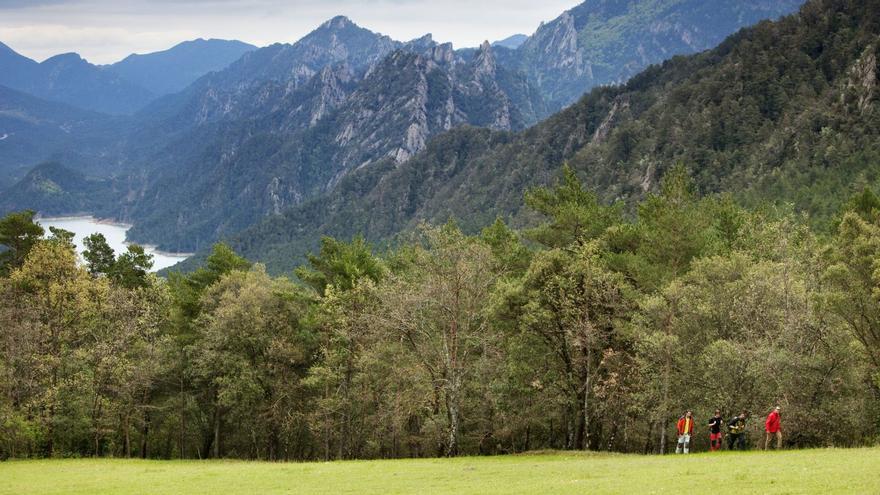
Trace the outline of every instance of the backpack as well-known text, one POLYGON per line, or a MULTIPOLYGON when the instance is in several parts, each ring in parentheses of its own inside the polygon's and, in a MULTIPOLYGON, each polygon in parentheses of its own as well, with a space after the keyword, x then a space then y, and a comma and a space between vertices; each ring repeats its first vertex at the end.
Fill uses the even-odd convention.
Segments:
POLYGON ((728 433, 733 434, 737 434, 741 433, 744 428, 745 424, 744 425, 745 421, 735 416, 727 425, 728 433))

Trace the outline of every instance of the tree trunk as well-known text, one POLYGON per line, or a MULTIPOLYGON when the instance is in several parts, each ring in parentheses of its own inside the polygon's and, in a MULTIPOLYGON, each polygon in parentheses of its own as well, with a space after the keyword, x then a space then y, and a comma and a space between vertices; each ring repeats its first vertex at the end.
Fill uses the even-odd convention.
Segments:
POLYGON ((447 446, 445 454, 449 457, 453 457, 458 455, 458 445, 460 413, 459 408, 459 400, 460 378, 454 375, 450 380, 446 396, 447 413, 449 426, 448 424, 447 446))
POLYGON ((141 448, 140 457, 145 460, 148 456, 148 437, 150 426, 150 415, 148 410, 144 410, 144 415, 141 434, 141 448))
POLYGON ((661 417, 659 423, 661 429, 659 453, 662 455, 666 453, 667 435, 668 425, 667 421, 668 413, 668 407, 671 367, 671 358, 667 353, 665 366, 663 372, 662 396, 661 413, 661 417))
POLYGON ((93 453, 94 457, 100 457, 100 397, 98 393, 95 393, 93 397, 92 417, 93 433, 93 447, 94 451, 93 453))
POLYGON ((270 461, 274 461, 278 460, 279 456, 280 446, 280 438, 279 432, 277 427, 273 425, 270 430, 268 450, 268 457, 270 461))
POLYGON ((220 458, 220 436, 221 416, 221 412, 219 406, 215 408, 214 418, 213 433, 214 431, 213 440, 213 456, 216 460, 220 458))
MULTIPOLYGON (((323 435, 324 460, 325 462, 330 460, 331 443, 331 421, 334 419, 332 414, 328 413, 324 415, 323 426, 324 424, 323 435)), ((330 397, 330 389, 329 384, 325 383, 324 394, 325 399, 330 397)))
MULTIPOLYGON (((586 419, 586 407, 587 401, 585 388, 579 386, 575 398, 576 403, 575 412, 575 421, 576 421, 573 439, 570 443, 572 449, 579 450, 583 450, 585 445, 586 429, 587 424, 586 419)), ((583 385, 588 381, 584 380, 583 385)))
MULTIPOLYGON (((567 408, 566 414, 565 449, 572 450, 576 448, 576 443, 575 439, 576 435, 575 430, 575 422, 580 415, 578 406, 572 407, 570 404, 567 408)), ((581 403, 578 395, 577 404, 581 403)))
POLYGON ((131 445, 130 434, 129 419, 130 421, 129 413, 126 413, 123 420, 123 445, 124 455, 127 459, 131 457, 131 445))
POLYGON ((592 386, 592 368, 591 364, 592 353, 588 350, 585 357, 586 361, 586 369, 585 378, 583 384, 584 389, 583 394, 583 450, 589 450, 592 446, 592 441, 590 433, 591 424, 590 419, 591 403, 590 398, 590 394, 592 386))
POLYGON ((666 454, 667 432, 667 428, 666 419, 660 421, 661 431, 659 450, 660 455, 666 454))
POLYGON ((182 370, 181 370, 178 377, 179 379, 179 398, 180 402, 179 415, 179 424, 178 447, 178 456, 182 459, 186 457, 184 449, 185 441, 185 409, 186 403, 184 395, 184 382, 182 370))
POLYGON ((651 445, 653 441, 653 434, 656 427, 656 422, 652 421, 650 424, 648 434, 646 438, 647 439, 644 448, 644 454, 647 455, 651 453, 652 449, 651 445))

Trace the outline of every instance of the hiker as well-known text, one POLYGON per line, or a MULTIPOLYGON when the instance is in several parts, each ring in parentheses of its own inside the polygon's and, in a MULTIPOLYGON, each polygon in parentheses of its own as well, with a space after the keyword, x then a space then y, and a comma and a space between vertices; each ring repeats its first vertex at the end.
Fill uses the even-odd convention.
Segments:
POLYGON ((741 450, 745 450, 746 437, 745 432, 746 421, 748 416, 747 411, 743 410, 741 414, 732 418, 728 423, 728 446, 729 450, 734 450, 737 448, 741 450))
POLYGON ((677 454, 683 453, 688 455, 689 451, 690 438, 694 428, 692 412, 688 410, 685 415, 679 419, 677 425, 678 441, 676 451, 677 454))
POLYGON ((709 420, 708 424, 710 431, 710 451, 714 452, 721 449, 723 437, 722 428, 724 424, 724 420, 719 409, 715 409, 715 415, 709 420))
POLYGON ((780 406, 776 406, 767 417, 765 425, 766 435, 764 449, 768 450, 770 445, 771 439, 774 435, 776 438, 776 449, 779 450, 782 448, 782 438, 780 414, 781 410, 780 406))

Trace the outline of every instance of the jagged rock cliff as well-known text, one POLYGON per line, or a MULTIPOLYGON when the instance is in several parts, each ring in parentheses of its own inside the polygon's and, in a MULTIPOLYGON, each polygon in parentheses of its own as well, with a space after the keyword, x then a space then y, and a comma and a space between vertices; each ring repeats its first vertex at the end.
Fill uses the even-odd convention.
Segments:
POLYGON ((191 88, 185 102, 175 98, 154 109, 153 129, 175 129, 177 137, 153 157, 168 164, 149 173, 146 186, 127 203, 125 217, 137 225, 130 233, 133 238, 168 244, 189 249, 244 227, 266 215, 275 214, 334 187, 346 174, 387 158, 401 164, 424 149, 433 136, 464 124, 502 130, 519 130, 536 121, 544 112, 543 101, 524 75, 497 63, 493 47, 487 43, 463 57, 449 44, 437 44, 429 35, 406 43, 394 42, 362 29, 343 18, 335 18, 304 39, 307 49, 298 43, 284 49, 272 48, 272 61, 281 53, 310 55, 305 63, 301 57, 275 65, 261 80, 253 76, 260 71, 243 68, 269 55, 258 49, 224 72, 204 79, 191 88), (318 38, 327 43, 320 57, 315 48, 318 38))
POLYGON ((552 109, 557 109, 572 103, 592 87, 623 82, 650 64, 658 63, 677 54, 687 54, 712 48, 737 29, 760 21, 793 12, 802 4, 802 0, 671 0, 667 1, 593 0, 584 3, 564 13, 553 21, 544 24, 518 48, 514 63, 529 76, 530 81, 538 87, 552 109))

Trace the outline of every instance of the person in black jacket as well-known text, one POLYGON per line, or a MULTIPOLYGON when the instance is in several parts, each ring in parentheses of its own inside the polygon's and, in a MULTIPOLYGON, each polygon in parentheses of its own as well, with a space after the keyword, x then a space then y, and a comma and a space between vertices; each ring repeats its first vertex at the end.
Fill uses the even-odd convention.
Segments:
POLYGON ((710 432, 710 451, 714 452, 720 449, 722 445, 723 436, 722 429, 724 425, 724 420, 719 409, 716 409, 715 414, 712 418, 709 419, 708 424, 710 432))
POLYGON ((747 411, 743 411, 740 415, 733 417, 728 423, 728 446, 729 450, 734 450, 736 449, 745 450, 746 444, 746 434, 745 430, 748 413, 747 411))

